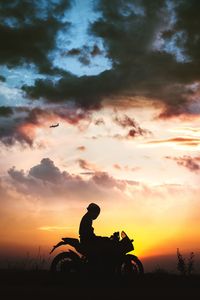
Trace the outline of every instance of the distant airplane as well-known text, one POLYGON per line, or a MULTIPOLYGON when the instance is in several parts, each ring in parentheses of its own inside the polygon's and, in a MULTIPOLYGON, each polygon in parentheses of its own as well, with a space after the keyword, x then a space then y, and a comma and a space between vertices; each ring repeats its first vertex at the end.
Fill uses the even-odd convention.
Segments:
POLYGON ((54 128, 59 126, 59 123, 49 126, 50 128, 54 128))

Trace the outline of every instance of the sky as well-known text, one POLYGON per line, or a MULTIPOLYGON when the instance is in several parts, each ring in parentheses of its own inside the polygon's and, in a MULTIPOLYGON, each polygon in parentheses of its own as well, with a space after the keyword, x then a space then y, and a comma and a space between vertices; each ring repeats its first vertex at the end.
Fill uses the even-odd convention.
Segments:
POLYGON ((196 0, 129 0, 125 1, 119 0, 38 0, 32 1, 14 0, 0 1, 0 112, 0 235, 1 253, 13 255, 36 249, 40 246, 46 252, 63 236, 78 237, 79 222, 90 202, 96 202, 101 208, 101 215, 94 222, 95 234, 109 237, 115 231, 125 230, 130 237, 134 239, 135 254, 141 257, 175 254, 178 247, 182 251, 200 253, 199 187, 200 177, 200 25, 198 14, 200 2, 196 0), (49 127, 58 123, 58 127, 49 127))

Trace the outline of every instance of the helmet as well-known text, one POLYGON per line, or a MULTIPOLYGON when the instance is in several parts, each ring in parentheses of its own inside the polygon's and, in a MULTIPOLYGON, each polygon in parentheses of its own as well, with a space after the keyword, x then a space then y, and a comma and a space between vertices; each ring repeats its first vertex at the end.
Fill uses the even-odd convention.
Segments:
POLYGON ((93 203, 90 203, 88 207, 87 208, 88 211, 93 212, 100 213, 100 208, 97 204, 93 203))

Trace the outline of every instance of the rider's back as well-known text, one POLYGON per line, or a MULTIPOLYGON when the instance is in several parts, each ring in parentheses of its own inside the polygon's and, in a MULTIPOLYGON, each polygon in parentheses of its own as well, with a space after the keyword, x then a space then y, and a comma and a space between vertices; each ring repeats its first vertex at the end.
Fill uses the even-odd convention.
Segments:
POLYGON ((80 242, 83 244, 87 243, 91 241, 95 238, 94 229, 92 226, 92 219, 88 213, 87 213, 82 217, 79 228, 80 242))

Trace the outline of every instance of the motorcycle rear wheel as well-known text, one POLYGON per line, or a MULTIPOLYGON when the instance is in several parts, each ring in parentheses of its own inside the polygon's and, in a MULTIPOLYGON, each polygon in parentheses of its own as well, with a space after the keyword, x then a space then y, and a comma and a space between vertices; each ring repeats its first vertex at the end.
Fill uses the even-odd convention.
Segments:
POLYGON ((74 253, 67 252, 63 252, 59 254, 53 259, 53 260, 51 264, 50 271, 54 272, 55 273, 71 274, 75 274, 79 272, 80 268, 80 258, 74 253))

